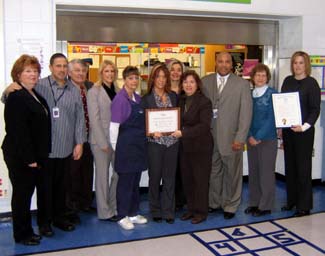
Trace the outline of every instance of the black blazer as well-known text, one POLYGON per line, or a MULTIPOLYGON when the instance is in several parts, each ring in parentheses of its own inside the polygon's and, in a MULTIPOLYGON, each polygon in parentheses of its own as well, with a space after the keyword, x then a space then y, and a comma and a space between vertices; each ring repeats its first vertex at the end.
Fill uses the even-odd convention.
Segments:
POLYGON ((213 146, 213 138, 211 132, 212 106, 211 101, 200 92, 196 92, 193 96, 193 100, 189 108, 185 113, 186 96, 182 95, 180 98, 179 105, 181 109, 181 129, 182 133, 181 142, 181 149, 185 152, 204 152, 211 153, 213 146))
POLYGON ((45 99, 38 94, 33 90, 34 93, 42 104, 40 104, 25 88, 12 92, 6 100, 4 114, 6 135, 2 145, 3 153, 9 156, 17 159, 17 161, 21 161, 25 164, 29 164, 35 162, 39 159, 47 158, 51 148, 51 121, 50 117, 51 113, 45 99), (47 110, 47 114, 44 108, 44 106, 47 110))
MULTIPOLYGON (((156 104, 153 92, 152 92, 143 96, 141 100, 141 105, 144 109, 151 108, 158 108, 156 104)), ((172 91, 173 92, 169 92, 168 95, 170 98, 172 105, 172 107, 177 107, 177 95, 176 93, 172 91)))

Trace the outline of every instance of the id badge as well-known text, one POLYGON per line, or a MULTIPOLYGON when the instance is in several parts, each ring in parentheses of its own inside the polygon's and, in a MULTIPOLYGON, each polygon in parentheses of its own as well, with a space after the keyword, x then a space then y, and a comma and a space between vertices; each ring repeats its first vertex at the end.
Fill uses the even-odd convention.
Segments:
POLYGON ((218 109, 216 108, 214 109, 213 110, 213 118, 216 119, 218 115, 218 109))
POLYGON ((59 108, 58 107, 54 107, 52 110, 53 118, 59 118, 59 108))

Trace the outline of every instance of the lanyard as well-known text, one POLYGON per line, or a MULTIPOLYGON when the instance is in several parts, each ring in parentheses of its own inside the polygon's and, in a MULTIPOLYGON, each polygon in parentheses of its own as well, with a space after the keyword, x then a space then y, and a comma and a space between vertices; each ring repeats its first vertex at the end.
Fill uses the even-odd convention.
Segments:
POLYGON ((63 90, 63 91, 60 96, 56 99, 55 98, 54 93, 51 82, 49 77, 48 75, 48 80, 50 85, 53 98, 55 105, 56 107, 57 105, 57 104, 61 98, 64 94, 67 87, 66 85, 63 90))

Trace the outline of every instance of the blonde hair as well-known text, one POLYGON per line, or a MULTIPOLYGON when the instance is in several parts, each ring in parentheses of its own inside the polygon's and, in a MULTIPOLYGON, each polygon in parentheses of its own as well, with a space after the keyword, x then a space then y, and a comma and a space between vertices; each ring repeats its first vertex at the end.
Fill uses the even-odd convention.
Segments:
POLYGON ((112 66, 114 70, 115 75, 114 79, 115 77, 114 82, 117 79, 118 71, 116 66, 112 61, 108 60, 104 60, 100 65, 100 66, 98 70, 98 81, 96 81, 95 85, 97 86, 101 86, 103 83, 103 78, 102 74, 104 69, 108 66, 112 66))
POLYGON ((186 72, 185 71, 185 65, 179 60, 174 58, 173 57, 169 63, 168 61, 167 67, 170 72, 172 67, 172 66, 176 64, 180 65, 182 70, 182 73, 186 72))

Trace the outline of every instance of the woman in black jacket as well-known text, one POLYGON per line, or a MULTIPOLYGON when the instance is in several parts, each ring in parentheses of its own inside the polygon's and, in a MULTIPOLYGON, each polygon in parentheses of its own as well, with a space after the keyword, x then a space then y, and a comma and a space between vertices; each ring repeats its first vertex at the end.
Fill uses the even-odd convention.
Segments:
POLYGON ((213 139, 210 130, 212 114, 212 105, 209 99, 204 96, 200 90, 202 83, 197 73, 192 70, 187 70, 182 77, 182 85, 185 93, 180 99, 179 105, 181 109, 181 130, 175 131, 172 135, 177 138, 181 138, 180 143, 180 162, 182 178, 187 202, 188 210, 181 218, 181 220, 187 220, 191 219, 191 224, 197 224, 207 219, 208 211, 208 186, 211 169, 213 145, 213 139))
MULTIPOLYGON (((168 224, 174 223, 175 207, 175 178, 177 165, 178 145, 178 139, 170 135, 166 136, 156 131, 153 136, 148 137, 148 157, 149 191, 149 205, 154 222, 161 222, 164 218, 168 224), (162 192, 160 192, 160 185, 162 182, 162 192)), ((148 82, 148 92, 142 99, 142 105, 144 109, 153 108, 169 108, 177 106, 177 96, 171 89, 170 74, 164 62, 154 65, 151 71, 148 82)))
POLYGON ((46 186, 42 179, 42 175, 45 171, 44 166, 47 160, 51 145, 50 132, 50 112, 45 99, 35 92, 34 88, 38 81, 41 69, 40 65, 36 57, 26 55, 22 55, 15 63, 11 72, 12 79, 20 85, 21 89, 10 93, 6 101, 4 114, 6 135, 2 145, 3 152, 5 161, 9 172, 9 176, 13 189, 12 199, 11 203, 13 224, 13 233, 15 241, 27 245, 39 245, 41 236, 35 234, 32 227, 30 208, 31 200, 35 187, 37 187, 38 207, 45 211, 48 210, 42 205, 40 208, 40 204, 45 204, 44 198, 46 186))

